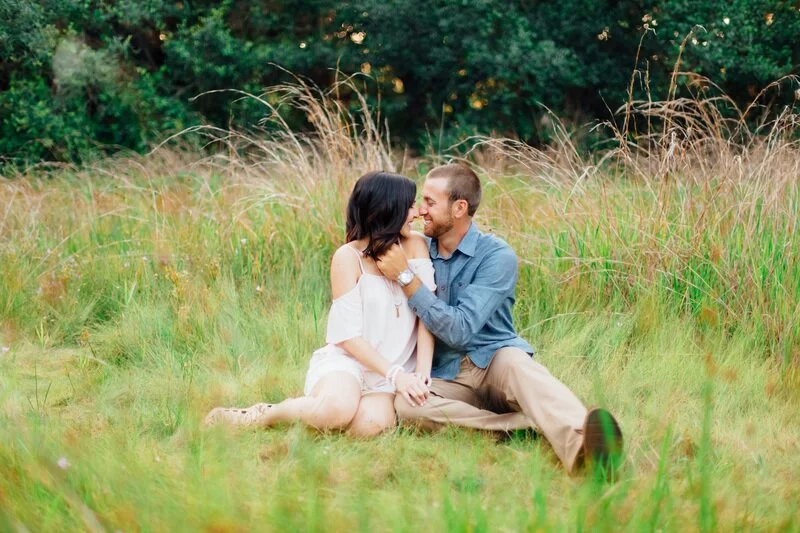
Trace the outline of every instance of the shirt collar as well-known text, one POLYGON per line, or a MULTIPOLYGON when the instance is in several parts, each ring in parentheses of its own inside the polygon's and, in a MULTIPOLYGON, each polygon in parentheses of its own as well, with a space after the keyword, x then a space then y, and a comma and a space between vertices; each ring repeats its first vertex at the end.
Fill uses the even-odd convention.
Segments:
MULTIPOLYGON (((458 251, 470 257, 474 256, 480 233, 474 223, 471 224, 467 232, 460 242, 456 249, 458 251)), ((438 241, 435 239, 431 239, 429 245, 429 252, 432 259, 438 259, 440 256, 438 250, 438 241)))

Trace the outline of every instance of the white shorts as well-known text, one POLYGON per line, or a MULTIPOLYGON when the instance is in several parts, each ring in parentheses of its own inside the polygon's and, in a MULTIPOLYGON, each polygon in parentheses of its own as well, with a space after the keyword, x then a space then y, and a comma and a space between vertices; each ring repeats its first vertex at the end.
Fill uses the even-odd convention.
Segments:
MULTIPOLYGON (((304 387, 304 395, 308 396, 319 381, 328 374, 339 372, 344 372, 353 376, 358 382, 361 388, 362 395, 377 393, 395 393, 395 389, 384 376, 366 369, 357 361, 341 349, 333 345, 329 345, 315 351, 310 361, 304 387)), ((411 365, 413 369, 414 362, 412 357, 411 365)), ((405 367, 410 366, 407 361, 405 367)))

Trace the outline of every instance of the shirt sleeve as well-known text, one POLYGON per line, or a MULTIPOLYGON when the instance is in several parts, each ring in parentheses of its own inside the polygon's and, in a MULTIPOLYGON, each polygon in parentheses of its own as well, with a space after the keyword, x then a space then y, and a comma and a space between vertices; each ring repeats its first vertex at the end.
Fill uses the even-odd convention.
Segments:
POLYGON ((433 265, 430 259, 426 259, 424 260, 415 260, 409 263, 409 268, 419 277, 422 282, 430 291, 436 291, 436 286, 434 278, 434 270, 433 265))
POLYGON ((357 337, 362 335, 362 305, 361 296, 357 285, 349 291, 332 302, 328 318, 326 338, 326 343, 331 344, 337 344, 352 338, 357 337))
POLYGON ((516 255, 509 249, 499 249, 484 257, 469 285, 460 290, 458 302, 452 307, 436 297, 427 286, 421 286, 409 299, 409 305, 434 335, 455 350, 466 350, 470 342, 508 297, 514 299, 514 291, 518 275, 516 255))

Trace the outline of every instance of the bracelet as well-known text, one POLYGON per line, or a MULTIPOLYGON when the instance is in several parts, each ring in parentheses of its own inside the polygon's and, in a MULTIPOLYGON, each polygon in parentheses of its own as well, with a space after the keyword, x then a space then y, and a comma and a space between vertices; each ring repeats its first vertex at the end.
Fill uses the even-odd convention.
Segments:
POLYGON ((397 376, 400 372, 404 370, 402 366, 397 364, 392 366, 386 374, 386 378, 392 386, 392 388, 396 389, 396 380, 397 376))

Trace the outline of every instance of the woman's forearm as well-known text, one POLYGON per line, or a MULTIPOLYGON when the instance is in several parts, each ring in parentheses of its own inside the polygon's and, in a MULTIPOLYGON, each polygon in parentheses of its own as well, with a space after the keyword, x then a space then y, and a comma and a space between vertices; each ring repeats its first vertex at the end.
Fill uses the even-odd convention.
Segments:
POLYGON ((387 374, 392 365, 362 337, 355 337, 337 344, 337 345, 370 370, 384 376, 387 374))
POLYGON ((422 375, 429 376, 431 371, 434 346, 435 340, 433 335, 427 328, 421 320, 418 320, 417 343, 417 356, 416 371, 422 375))

